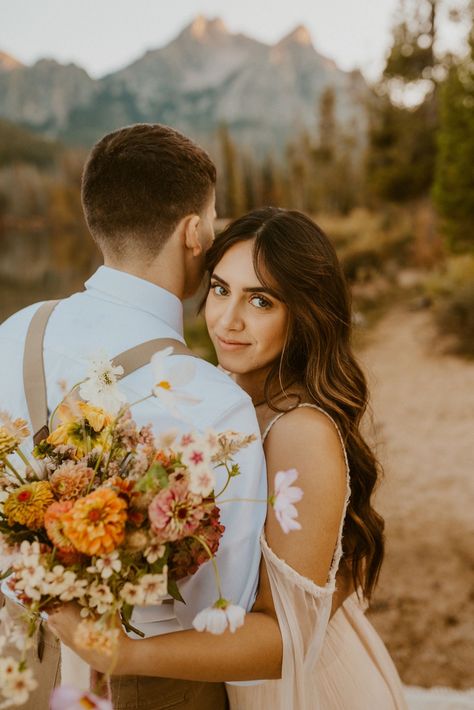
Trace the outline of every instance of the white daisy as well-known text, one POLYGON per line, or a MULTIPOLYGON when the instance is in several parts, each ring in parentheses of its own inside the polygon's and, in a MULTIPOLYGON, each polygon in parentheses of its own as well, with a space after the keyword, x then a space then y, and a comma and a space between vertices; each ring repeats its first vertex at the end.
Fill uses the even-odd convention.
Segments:
POLYGON ((152 393, 175 417, 182 418, 178 406, 179 403, 193 404, 198 404, 200 400, 186 393, 183 388, 194 378, 196 369, 195 364, 191 358, 176 360, 172 366, 169 359, 173 352, 173 347, 168 347, 155 353, 151 358, 151 362, 153 377, 152 393))
POLYGON ((88 402, 92 405, 103 409, 112 414, 117 414, 120 409, 126 401, 126 397, 120 390, 117 385, 117 376, 122 375, 124 371, 121 366, 113 366, 112 362, 108 359, 105 352, 101 351, 98 355, 91 359, 90 365, 86 379, 81 385, 79 389, 79 393, 82 399, 88 402))

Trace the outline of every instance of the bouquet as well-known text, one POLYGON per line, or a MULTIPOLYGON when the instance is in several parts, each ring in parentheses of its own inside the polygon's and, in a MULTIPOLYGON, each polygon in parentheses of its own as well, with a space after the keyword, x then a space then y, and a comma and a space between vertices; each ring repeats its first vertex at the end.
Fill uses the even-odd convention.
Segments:
MULTIPOLYGON (((84 649, 97 648, 110 657, 111 673, 118 636, 117 617, 127 630, 141 633, 130 624, 134 605, 159 605, 167 596, 182 601, 177 582, 197 571, 202 564, 211 560, 216 574, 217 599, 212 607, 199 612, 194 621, 195 629, 221 633, 226 627, 233 631, 244 622, 245 611, 223 597, 215 555, 225 528, 220 521, 221 498, 231 479, 242 474, 234 460, 235 453, 250 445, 255 437, 232 432, 153 432, 150 425, 140 427, 133 421, 129 406, 116 381, 122 370, 112 365, 104 355, 92 363, 87 378, 66 394, 50 419, 49 435, 26 456, 21 443, 30 435, 25 421, 0 412, 0 554, 6 584, 25 608, 26 633, 21 633, 3 614, 3 632, 0 636, 0 648, 12 639, 22 652, 18 661, 11 657, 0 659, 0 688, 5 701, 2 707, 24 703, 37 684, 26 665, 25 656, 42 615, 51 605, 75 600, 80 606, 83 619, 76 631, 76 644, 84 649), (224 469, 226 482, 216 491, 216 468, 224 469)), ((157 398, 177 415, 181 400, 193 401, 183 388, 193 375, 194 364, 169 365, 171 347, 152 356, 154 383, 148 396, 157 398)), ((277 473, 275 493, 269 498, 285 531, 299 527, 293 503, 301 497, 301 490, 291 485, 297 474, 293 471, 277 473)))

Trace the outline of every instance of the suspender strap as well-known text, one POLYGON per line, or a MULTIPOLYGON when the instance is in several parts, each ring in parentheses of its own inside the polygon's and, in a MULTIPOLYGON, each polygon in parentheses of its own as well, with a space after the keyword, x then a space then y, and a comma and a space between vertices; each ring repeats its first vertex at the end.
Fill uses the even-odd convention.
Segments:
MULTIPOLYGON (((34 434, 33 439, 36 445, 49 435, 46 383, 44 368, 43 350, 44 334, 50 315, 59 301, 47 301, 40 306, 31 320, 25 341, 23 364, 24 389, 32 428, 34 434)), ((113 364, 122 366, 124 370, 122 378, 147 364, 154 353, 167 347, 173 347, 173 354, 177 354, 198 357, 180 341, 169 338, 160 338, 144 342, 125 351, 113 358, 113 364)))
POLYGON ((113 364, 122 366, 124 370, 122 377, 126 376, 148 363, 154 353, 167 347, 173 347, 173 354, 188 355, 188 356, 197 357, 188 347, 178 340, 172 339, 162 338, 160 339, 155 339, 144 342, 125 351, 113 358, 113 364))
POLYGON ((41 305, 35 313, 30 323, 25 340, 23 363, 24 390, 35 444, 49 434, 45 429, 47 422, 46 382, 45 377, 43 355, 43 344, 46 325, 52 312, 59 301, 48 301, 41 305))

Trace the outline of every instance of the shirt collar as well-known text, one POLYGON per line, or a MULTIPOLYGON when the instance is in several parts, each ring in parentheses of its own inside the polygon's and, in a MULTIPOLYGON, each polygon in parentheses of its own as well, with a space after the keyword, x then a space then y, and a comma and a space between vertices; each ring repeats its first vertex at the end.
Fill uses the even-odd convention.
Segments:
POLYGON ((96 272, 85 282, 85 288, 89 291, 94 290, 108 297, 108 299, 151 314, 165 323, 182 336, 183 332, 183 305, 177 296, 151 282, 128 273, 106 266, 100 266, 96 272))

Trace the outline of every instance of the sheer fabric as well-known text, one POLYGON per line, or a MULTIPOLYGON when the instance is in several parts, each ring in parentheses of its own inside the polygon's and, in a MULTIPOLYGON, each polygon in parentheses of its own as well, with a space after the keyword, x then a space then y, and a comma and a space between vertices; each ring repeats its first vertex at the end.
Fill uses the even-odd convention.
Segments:
MULTIPOLYGON (((407 706, 403 698, 403 690, 397 672, 383 643, 365 616, 355 594, 348 598, 330 620, 331 604, 336 582, 336 575, 342 555, 342 531, 350 493, 349 467, 343 440, 337 425, 327 413, 315 405, 301 404, 316 408, 331 419, 338 432, 346 461, 347 493, 335 551, 326 586, 319 586, 298 573, 272 551, 262 535, 261 541, 262 553, 268 574, 274 603, 283 642, 282 678, 248 686, 227 686, 231 710, 376 710, 405 710, 407 706)), ((272 425, 283 414, 279 414, 269 425, 263 436, 265 438, 272 425)))

